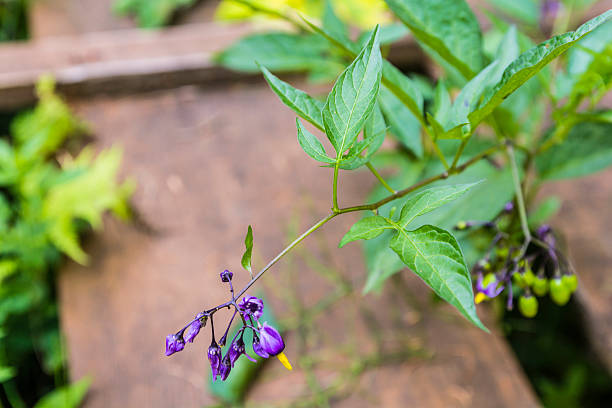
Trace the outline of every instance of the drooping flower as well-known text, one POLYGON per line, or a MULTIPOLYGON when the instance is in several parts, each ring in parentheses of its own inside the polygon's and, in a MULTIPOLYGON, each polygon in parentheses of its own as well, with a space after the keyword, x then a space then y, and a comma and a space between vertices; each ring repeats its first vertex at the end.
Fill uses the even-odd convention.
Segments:
POLYGON ((245 355, 250 361, 257 362, 247 354, 245 348, 245 344, 243 340, 242 335, 240 335, 230 344, 229 349, 227 353, 232 369, 235 363, 241 355, 245 355))
POLYGON ((217 344, 214 338, 211 344, 208 349, 207 355, 211 366, 212 378, 216 382, 217 376, 221 374, 221 365, 222 355, 221 348, 217 344))
MULTIPOLYGON (((270 356, 274 356, 278 355, 284 351, 285 345, 283 340, 279 332, 273 327, 269 325, 265 322, 260 328, 259 333, 260 338, 259 343, 260 350, 266 353, 270 356)), ((257 351, 255 352, 260 355, 257 351)))
POLYGON ((254 296, 248 296, 241 299, 238 304, 238 308, 242 314, 246 317, 250 315, 251 316, 256 319, 258 319, 262 316, 263 312, 264 304, 262 300, 254 296))
POLYGON ((253 333, 253 351, 259 356, 263 358, 268 358, 270 357, 269 353, 266 352, 261 345, 260 339, 258 335, 255 333, 253 333))
POLYGON ((171 334, 166 337, 166 347, 165 356, 169 356, 184 349, 185 343, 182 337, 175 334, 171 334))
POLYGON ((478 278, 476 285, 476 289, 478 293, 475 296, 475 303, 477 304, 482 302, 483 300, 496 297, 502 292, 504 288, 504 284, 498 280, 494 273, 489 273, 484 278, 481 274, 478 278))
POLYGON ((227 269, 220 273, 220 277, 223 283, 224 282, 229 282, 231 281, 233 277, 233 273, 227 269))
POLYGON ((226 353, 226 354, 221 361, 220 367, 219 369, 219 373, 218 373, 221 378, 222 382, 226 380, 231 370, 232 366, 232 365, 229 358, 229 353, 226 353))
POLYGON ((205 323, 204 313, 199 313, 189 327, 189 328, 185 337, 185 341, 192 343, 195 337, 196 337, 200 330, 203 325, 203 319, 205 323))

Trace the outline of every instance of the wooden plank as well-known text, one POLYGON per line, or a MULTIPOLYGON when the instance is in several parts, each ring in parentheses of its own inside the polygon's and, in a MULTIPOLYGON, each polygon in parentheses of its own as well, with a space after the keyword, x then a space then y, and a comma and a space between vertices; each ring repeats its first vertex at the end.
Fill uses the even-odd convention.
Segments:
MULTIPOLYGON (((164 337, 203 308, 224 300, 225 293, 217 274, 226 267, 236 272, 235 285, 240 287, 248 278, 239 265, 246 225, 254 225, 256 266, 278 253, 284 244, 286 227, 297 209, 302 213, 301 229, 329 211, 330 169, 319 167, 304 154, 296 142, 294 115, 282 105, 263 81, 246 86, 239 84, 202 88, 189 87, 134 96, 96 98, 75 104, 79 114, 91 124, 99 147, 121 144, 125 149, 124 172, 136 178, 139 185, 133 202, 148 228, 111 222, 86 246, 93 260, 88 268, 69 263, 60 274, 60 308, 73 379, 89 373, 95 378, 86 407, 134 406, 198 408, 213 401, 205 386, 209 369, 205 354, 210 335, 205 329, 193 345, 169 359, 163 355, 164 337)), ((404 297, 386 291, 384 297, 356 295, 356 303, 342 300, 317 320, 316 350, 326 356, 327 369, 319 368, 315 375, 324 387, 339 374, 335 362, 340 350, 350 346, 366 354, 376 348, 372 338, 379 336, 386 347, 391 347, 397 334, 410 338, 416 348, 424 344, 429 358, 397 359, 366 373, 356 385, 354 394, 335 402, 334 406, 515 407, 538 407, 532 391, 501 335, 490 335, 468 325, 455 311, 445 306, 433 307, 424 285, 414 276, 406 282, 423 311, 403 305, 404 297), (375 329, 365 325, 360 306, 368 304, 380 326, 375 329)), ((304 371, 285 372, 273 361, 256 383, 247 405, 268 406, 309 394, 304 371)), ((334 289, 305 264, 281 262, 264 279, 288 289, 288 270, 294 267, 300 296, 310 305, 334 289)), ((359 292, 365 273, 359 245, 353 244, 333 252, 331 263, 350 277, 359 292)), ((375 181, 368 172, 341 173, 341 205, 350 205, 363 199, 375 181)), ((332 248, 358 215, 339 217, 305 242, 306 248, 320 255, 317 240, 324 236, 332 248)), ((289 358, 297 363, 300 339, 295 331, 287 333, 289 358)), ((272 297, 271 302, 278 314, 285 315, 282 300, 272 297)))

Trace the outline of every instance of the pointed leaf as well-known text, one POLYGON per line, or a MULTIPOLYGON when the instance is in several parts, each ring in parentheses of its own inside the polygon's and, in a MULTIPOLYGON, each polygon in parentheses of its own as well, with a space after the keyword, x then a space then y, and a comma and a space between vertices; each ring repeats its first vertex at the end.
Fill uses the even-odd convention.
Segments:
POLYGON ((391 241, 390 248, 397 253, 401 260, 427 284, 433 289, 435 293, 455 307, 472 323, 483 330, 487 330, 479 319, 476 313, 470 276, 464 261, 462 252, 455 238, 448 232, 437 227, 429 225, 425 225, 411 232, 400 228, 391 241))
POLYGON ((386 60, 383 61, 382 76, 383 74, 382 81, 385 87, 391 91, 414 115, 418 119, 422 122, 423 110, 423 96, 416 83, 404 74, 392 64, 386 60))
POLYGON ((362 239, 367 240, 377 237, 386 230, 394 228, 392 224, 387 221, 384 217, 378 216, 370 216, 362 219, 355 223, 342 239, 338 247, 342 247, 348 243, 353 241, 362 239))
POLYGON ((518 88, 526 82, 555 58, 564 52, 579 40, 612 17, 612 9, 608 11, 582 25, 575 31, 556 36, 523 53, 506 68, 501 79, 493 89, 487 93, 479 108, 468 116, 473 128, 477 125, 518 88))
POLYGON ((278 96, 282 102, 303 118, 323 131, 324 127, 322 121, 321 113, 324 103, 315 99, 306 93, 293 87, 289 84, 281 80, 264 67, 260 66, 261 71, 271 88, 278 96))
POLYGON ((296 117, 296 122, 298 133, 298 141, 303 150, 312 158, 320 162, 329 163, 333 163, 336 161, 333 159, 328 157, 321 142, 311 133, 306 129, 303 126, 300 121, 296 117))
POLYGON ((420 192, 407 200, 401 212, 398 224, 404 228, 418 216, 425 214, 447 203, 456 199, 478 183, 470 183, 472 184, 449 185, 434 187, 428 189, 420 192))
POLYGON ((459 70, 463 76, 469 79, 483 67, 482 38, 478 21, 469 7, 463 0, 385 0, 389 7, 395 14, 413 33, 417 40, 436 52, 444 60, 459 70))
POLYGON ((250 273, 252 274, 251 263, 252 252, 253 244, 253 237, 252 228, 249 224, 248 228, 247 233, 245 237, 245 245, 246 249, 242 257, 241 262, 242 266, 250 273))
POLYGON ((341 159, 343 153, 351 147, 373 108, 377 97, 380 83, 382 63, 378 40, 378 29, 376 29, 365 47, 349 67, 341 74, 329 95, 322 113, 326 133, 337 153, 337 160, 341 159))
POLYGON ((325 5, 322 22, 323 23, 323 27, 327 32, 332 33, 334 37, 349 42, 348 30, 345 24, 339 19, 334 10, 332 4, 331 0, 325 0, 325 5))

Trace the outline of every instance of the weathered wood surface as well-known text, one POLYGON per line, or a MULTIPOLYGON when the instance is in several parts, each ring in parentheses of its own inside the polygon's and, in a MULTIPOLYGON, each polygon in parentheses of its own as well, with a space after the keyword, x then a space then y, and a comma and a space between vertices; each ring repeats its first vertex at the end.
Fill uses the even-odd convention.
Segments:
MULTIPOLYGON (((209 370, 205 355, 209 334, 206 329, 195 344, 169 359, 163 355, 164 337, 204 307, 223 301, 224 292, 217 273, 227 267, 238 272, 246 224, 254 225, 257 265, 277 254, 285 242, 285 230, 296 208, 302 212, 301 229, 329 210, 330 170, 316 166, 296 144, 294 115, 261 82, 249 86, 238 84, 201 89, 192 87, 133 96, 94 99, 75 104, 79 114, 91 123, 99 147, 120 144, 125 148, 125 173, 135 177, 139 185, 133 202, 142 218, 152 229, 109 222, 104 231, 89 242, 90 267, 67 264, 60 277, 61 316, 73 379, 89 373, 95 378, 86 406, 199 407, 212 401, 205 385, 209 370)), ((362 377, 355 394, 333 405, 351 407, 385 406, 460 407, 537 407, 536 399, 504 340, 497 334, 487 334, 471 327, 449 307, 432 307, 427 301, 429 292, 417 278, 408 278, 408 285, 425 308, 418 313, 387 292, 384 297, 366 296, 358 302, 379 306, 373 313, 382 322, 377 332, 384 340, 396 332, 414 338, 416 343, 426 344, 430 359, 414 358, 370 371, 362 377)), ((354 345, 359 351, 373 348, 358 308, 342 302, 336 311, 330 310, 318 324, 323 337, 316 347, 334 356, 336 347, 354 345), (349 327, 362 334, 347 337, 349 327)), ((275 375, 281 368, 275 362, 264 369, 264 381, 257 382, 249 400, 267 405, 308 393, 302 370, 275 375)), ((332 252, 334 263, 361 288, 365 271, 359 246, 354 244, 332 252)), ((364 197, 374 181, 368 172, 360 172, 349 177, 342 173, 341 204, 353 204, 364 197)), ((312 269, 300 264, 297 271, 301 295, 311 304, 331 289, 319 281, 312 269)), ((333 246, 356 218, 352 216, 339 217, 319 232, 333 246)), ((282 262, 271 271, 268 280, 283 279, 289 266, 282 262)), ((287 354, 296 362, 297 333, 290 332, 287 354)), ((337 374, 333 367, 316 375, 324 384, 337 374)), ((236 276, 237 287, 248 279, 245 272, 236 276)), ((305 243, 310 248, 317 248, 315 236, 305 243)))

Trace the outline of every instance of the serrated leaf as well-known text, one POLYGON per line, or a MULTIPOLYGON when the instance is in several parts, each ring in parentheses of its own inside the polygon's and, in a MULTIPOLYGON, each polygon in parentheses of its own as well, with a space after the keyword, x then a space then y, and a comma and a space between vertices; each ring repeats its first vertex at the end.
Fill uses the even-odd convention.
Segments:
POLYGON ((536 166, 541 178, 551 180, 579 177, 599 171, 612 164, 612 124, 600 122, 584 122, 573 127, 569 132, 564 142, 552 147, 536 157, 536 166))
POLYGON ((493 89, 487 93, 479 108, 468 116, 473 128, 477 125, 518 88, 545 67, 548 63, 561 54, 590 32, 605 22, 612 18, 612 9, 584 24, 575 31, 556 36, 523 53, 506 68, 501 79, 493 89))
POLYGON ((394 229, 393 225, 388 222, 384 217, 378 216, 370 216, 362 219, 355 223, 345 235, 340 242, 339 247, 342 247, 348 243, 357 240, 368 240, 376 237, 383 233, 385 230, 394 229))
POLYGON ((295 88, 289 84, 281 80, 264 67, 259 66, 266 80, 271 88, 277 95, 282 102, 300 116, 321 130, 324 130, 321 113, 324 103, 312 97, 305 92, 295 88))
POLYGON ((391 133, 396 136, 400 143, 414 153, 417 157, 421 157, 423 153, 423 148, 420 134, 421 126, 418 120, 410 110, 389 90, 385 87, 381 87, 379 98, 381 108, 386 120, 389 124, 391 133))
POLYGON ((402 209, 398 224, 404 228, 409 224, 417 217, 433 210, 445 204, 458 198, 478 183, 470 183, 472 184, 449 185, 434 187, 428 189, 420 192, 409 198, 402 209))
POLYGON ((244 268, 252 275, 251 263, 253 244, 253 234, 251 225, 249 225, 248 228, 244 243, 245 243, 245 251, 241 259, 241 263, 244 268))
POLYGON ((335 160, 328 157, 321 142, 311 133, 306 129, 303 126, 300 121, 296 117, 296 122, 298 133, 298 141, 303 150, 312 158, 317 161, 326 163, 330 164, 335 162, 335 160))
POLYGON ((412 232, 404 229, 398 229, 390 244, 390 248, 397 253, 401 260, 427 284, 433 289, 436 294, 458 309, 468 320, 481 329, 487 330, 476 314, 470 275, 464 261, 462 252, 456 240, 449 232, 431 225, 425 225, 412 232))
POLYGON ((470 8, 463 0, 385 0, 389 7, 395 14, 412 32, 419 42, 423 43, 454 67, 465 77, 469 79, 482 68, 483 63, 481 31, 477 20, 470 8))
POLYGON ((374 106, 377 97, 380 84, 382 62, 378 40, 378 29, 375 29, 366 46, 346 70, 340 75, 328 97, 322 113, 323 121, 327 135, 337 153, 337 162, 341 159, 343 153, 352 146, 374 106))

